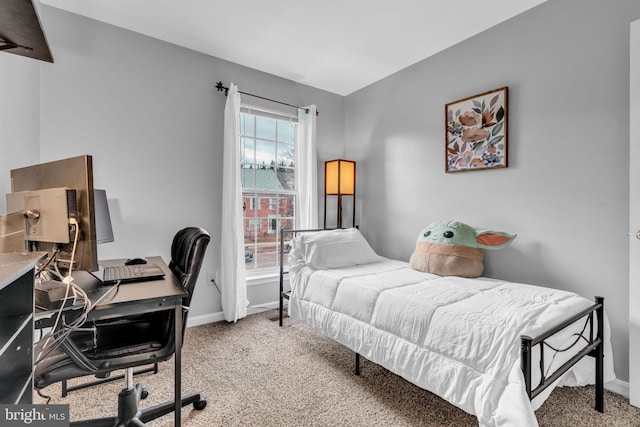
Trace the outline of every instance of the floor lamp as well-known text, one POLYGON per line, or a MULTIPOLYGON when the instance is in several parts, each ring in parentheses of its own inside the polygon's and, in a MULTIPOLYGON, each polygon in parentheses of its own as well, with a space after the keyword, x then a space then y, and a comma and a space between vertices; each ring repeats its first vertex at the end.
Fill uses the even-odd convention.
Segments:
POLYGON ((337 228, 342 228, 342 196, 353 196, 353 213, 352 226, 355 226, 355 196, 356 174, 356 165, 355 161, 337 159, 325 162, 325 189, 324 212, 324 228, 327 228, 327 196, 337 196, 337 228))

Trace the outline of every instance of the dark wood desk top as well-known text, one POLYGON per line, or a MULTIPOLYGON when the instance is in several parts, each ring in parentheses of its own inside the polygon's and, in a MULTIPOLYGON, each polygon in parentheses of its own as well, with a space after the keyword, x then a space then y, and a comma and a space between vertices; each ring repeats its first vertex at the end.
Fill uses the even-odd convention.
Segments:
MULTIPOLYGON (((188 293, 180 284, 162 258, 158 256, 147 257, 149 263, 156 263, 166 274, 163 279, 127 283, 118 285, 114 290, 111 285, 102 285, 96 277, 100 275, 96 272, 94 277, 89 273, 83 272, 83 277, 91 279, 85 282, 79 276, 76 282, 86 292, 94 304, 99 298, 100 300, 88 314, 87 320, 101 320, 110 318, 161 310, 165 310, 175 307, 188 293)), ((46 311, 36 310, 36 321, 45 321, 59 310, 46 311)), ((123 265, 126 259, 115 259, 113 260, 102 260, 98 262, 102 267, 110 266, 123 265)))
MULTIPOLYGON (((118 289, 94 307, 88 318, 93 319, 130 314, 160 310, 165 310, 169 307, 173 307, 188 294, 175 277, 162 258, 158 256, 147 257, 149 263, 156 263, 166 274, 163 279, 119 284, 118 289)), ((99 263, 101 267, 124 265, 124 259, 116 259, 114 260, 100 260, 99 263)), ((108 288, 108 284, 103 287, 108 288)))
MULTIPOLYGON (((177 280, 162 258, 157 255, 152 257, 147 257, 149 263, 157 264, 166 274, 164 279, 138 282, 127 283, 119 285, 118 292, 111 298, 107 298, 109 301, 103 305, 110 304, 127 303, 132 301, 136 301, 169 298, 181 298, 186 297, 187 293, 177 280)), ((117 259, 115 260, 100 260, 99 263, 101 267, 123 265, 125 259, 117 259)))

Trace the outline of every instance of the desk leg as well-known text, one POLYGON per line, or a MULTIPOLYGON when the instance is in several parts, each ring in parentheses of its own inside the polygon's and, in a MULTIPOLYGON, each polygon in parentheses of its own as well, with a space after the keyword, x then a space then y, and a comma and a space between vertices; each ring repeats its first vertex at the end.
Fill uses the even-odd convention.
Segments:
POLYGON ((175 308, 175 319, 174 323, 175 327, 175 368, 174 387, 175 411, 174 426, 181 426, 181 350, 183 342, 182 330, 183 328, 183 321, 182 306, 180 302, 175 308))

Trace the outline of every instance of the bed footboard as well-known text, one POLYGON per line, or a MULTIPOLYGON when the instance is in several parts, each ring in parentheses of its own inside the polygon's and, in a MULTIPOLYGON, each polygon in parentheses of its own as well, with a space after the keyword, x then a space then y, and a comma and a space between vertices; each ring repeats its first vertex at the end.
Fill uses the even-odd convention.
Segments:
MULTIPOLYGON (((595 304, 555 327, 548 330, 536 337, 521 336, 521 367, 524 375, 526 391, 530 399, 534 398, 559 378, 585 356, 595 357, 596 361, 595 396, 595 409, 600 412, 604 412, 604 366, 603 361, 604 297, 595 297, 595 304), (589 326, 589 333, 587 344, 574 356, 555 371, 549 374, 545 372, 544 361, 544 353, 545 347, 550 347, 546 340, 566 327, 584 318, 589 326), (541 380, 537 386, 532 387, 532 350, 536 345, 540 348, 540 372, 541 380), (595 325, 593 317, 595 312, 596 319, 595 325), (594 337, 594 328, 597 324, 597 326, 594 337)), ((568 348, 560 351, 565 351, 579 344, 580 338, 568 348)))

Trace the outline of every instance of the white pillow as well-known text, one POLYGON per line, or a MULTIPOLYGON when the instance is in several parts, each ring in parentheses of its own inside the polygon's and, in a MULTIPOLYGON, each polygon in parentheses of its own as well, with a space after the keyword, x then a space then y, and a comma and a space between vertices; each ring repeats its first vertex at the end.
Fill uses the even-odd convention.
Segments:
POLYGON ((302 243, 302 235, 295 235, 291 240, 291 248, 288 255, 289 272, 291 277, 297 273, 306 263, 304 257, 304 253, 302 243))
POLYGON ((376 262, 382 260, 373 250, 357 228, 350 229, 343 229, 323 231, 311 234, 304 234, 300 236, 300 240, 302 252, 307 265, 315 269, 328 269, 345 267, 376 262))

